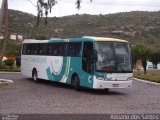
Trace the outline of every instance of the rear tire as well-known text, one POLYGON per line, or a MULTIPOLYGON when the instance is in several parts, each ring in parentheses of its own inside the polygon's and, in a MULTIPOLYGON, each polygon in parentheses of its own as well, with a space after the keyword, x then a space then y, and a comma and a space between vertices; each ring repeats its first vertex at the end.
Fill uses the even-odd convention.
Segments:
POLYGON ((76 91, 80 91, 80 80, 78 76, 79 75, 74 75, 72 79, 72 84, 74 87, 76 91))
POLYGON ((34 83, 35 82, 39 82, 37 70, 33 70, 33 76, 32 74, 33 78, 34 83))

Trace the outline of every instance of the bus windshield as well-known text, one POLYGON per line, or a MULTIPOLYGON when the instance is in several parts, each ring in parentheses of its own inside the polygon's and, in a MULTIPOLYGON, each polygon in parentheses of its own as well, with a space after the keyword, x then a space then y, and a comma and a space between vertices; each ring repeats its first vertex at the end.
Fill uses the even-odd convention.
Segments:
POLYGON ((132 72, 132 68, 131 55, 129 45, 128 43, 106 42, 96 42, 95 45, 95 50, 97 51, 97 55, 98 59, 96 63, 96 71, 102 71, 106 72, 104 71, 111 72, 132 72))

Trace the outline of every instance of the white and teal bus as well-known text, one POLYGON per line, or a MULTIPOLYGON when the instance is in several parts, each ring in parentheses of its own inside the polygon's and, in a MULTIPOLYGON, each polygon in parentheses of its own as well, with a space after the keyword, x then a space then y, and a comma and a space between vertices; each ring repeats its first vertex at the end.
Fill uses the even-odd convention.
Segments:
POLYGON ((77 91, 80 87, 84 87, 96 89, 122 88, 130 88, 132 85, 132 81, 133 71, 132 66, 131 53, 128 41, 124 40, 116 39, 112 38, 94 37, 85 37, 81 38, 60 39, 46 40, 24 40, 22 48, 21 63, 21 71, 24 76, 32 77, 35 82, 41 79, 59 82, 73 85, 77 91))

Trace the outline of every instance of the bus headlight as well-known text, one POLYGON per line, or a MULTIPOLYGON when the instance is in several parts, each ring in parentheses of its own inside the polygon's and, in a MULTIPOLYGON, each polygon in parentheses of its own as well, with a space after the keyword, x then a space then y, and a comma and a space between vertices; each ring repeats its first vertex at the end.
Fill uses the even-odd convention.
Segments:
POLYGON ((129 81, 133 80, 133 77, 128 77, 127 80, 129 81))
POLYGON ((96 79, 99 80, 104 80, 104 77, 102 76, 96 76, 96 79))

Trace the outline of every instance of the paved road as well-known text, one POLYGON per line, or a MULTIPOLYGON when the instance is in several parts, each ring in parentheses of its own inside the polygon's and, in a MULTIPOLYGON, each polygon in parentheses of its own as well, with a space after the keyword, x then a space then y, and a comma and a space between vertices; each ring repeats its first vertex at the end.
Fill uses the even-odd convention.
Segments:
POLYGON ((83 89, 79 92, 76 92, 72 87, 61 84, 57 84, 50 82, 44 81, 39 83, 35 83, 30 79, 26 78, 19 73, 17 74, 0 74, 0 78, 12 79, 15 83, 6 87, 0 88, 0 113, 14 113, 18 114, 35 113, 51 114, 56 113, 72 113, 76 114, 79 113, 92 114, 99 113, 103 114, 110 113, 110 114, 114 113, 118 114, 122 113, 134 114, 151 113, 149 114, 156 113, 160 113, 160 87, 158 87, 151 85, 134 81, 132 89, 111 89, 109 94, 102 90, 91 90, 83 89))

